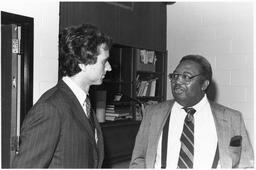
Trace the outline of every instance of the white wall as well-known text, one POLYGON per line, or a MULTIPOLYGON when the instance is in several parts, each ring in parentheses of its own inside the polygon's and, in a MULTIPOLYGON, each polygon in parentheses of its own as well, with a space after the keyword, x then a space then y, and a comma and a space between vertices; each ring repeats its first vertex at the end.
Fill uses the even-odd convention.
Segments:
MULTIPOLYGON (((250 137, 253 144, 254 133, 253 90, 253 25, 253 6, 252 2, 248 2, 244 3, 240 2, 178 2, 173 5, 167 5, 167 39, 168 61, 168 74, 174 70, 182 56, 189 54, 200 54, 207 58, 210 62, 213 68, 213 79, 216 85, 217 94, 216 99, 217 102, 241 111, 243 115, 250 137)), ((169 82, 167 82, 167 89, 168 91, 167 98, 172 98, 170 86, 169 82)))
POLYGON ((4 0, 0 2, 0 11, 2 11, 16 14, 30 17, 34 18, 34 67, 33 102, 35 103, 44 91, 56 84, 58 77, 58 44, 59 22, 59 2, 56 0, 4 0))

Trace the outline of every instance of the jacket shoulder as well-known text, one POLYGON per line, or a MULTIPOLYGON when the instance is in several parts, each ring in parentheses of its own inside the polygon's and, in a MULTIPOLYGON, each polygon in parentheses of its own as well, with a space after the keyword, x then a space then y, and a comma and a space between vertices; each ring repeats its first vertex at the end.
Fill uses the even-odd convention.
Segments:
POLYGON ((211 101, 210 104, 212 108, 216 111, 220 111, 221 112, 225 115, 227 116, 238 117, 240 118, 242 116, 241 112, 232 108, 225 106, 221 104, 217 103, 211 101))
POLYGON ((167 110, 171 108, 174 102, 174 100, 166 100, 168 101, 164 101, 156 104, 147 105, 145 108, 145 112, 143 113, 148 115, 146 116, 153 116, 151 115, 156 114, 167 113, 167 110))

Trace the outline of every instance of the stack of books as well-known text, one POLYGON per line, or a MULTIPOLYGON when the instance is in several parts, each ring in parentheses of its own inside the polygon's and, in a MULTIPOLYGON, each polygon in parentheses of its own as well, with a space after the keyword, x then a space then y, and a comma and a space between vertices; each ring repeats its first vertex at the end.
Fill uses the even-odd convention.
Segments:
POLYGON ((132 119, 132 115, 130 106, 126 105, 119 105, 110 104, 106 105, 106 112, 105 119, 108 121, 122 120, 127 119, 132 119))

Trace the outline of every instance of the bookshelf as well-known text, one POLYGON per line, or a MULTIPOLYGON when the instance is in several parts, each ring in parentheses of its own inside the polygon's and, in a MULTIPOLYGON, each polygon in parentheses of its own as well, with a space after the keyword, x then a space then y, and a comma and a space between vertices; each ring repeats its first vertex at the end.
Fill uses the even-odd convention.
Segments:
MULTIPOLYGON (((114 44, 110 52, 110 57, 109 61, 111 65, 113 71, 107 73, 102 85, 98 86, 93 86, 90 91, 93 97, 96 91, 105 90, 107 94, 106 99, 106 113, 105 117, 107 122, 111 121, 127 119, 134 121, 140 121, 142 117, 141 112, 141 104, 147 105, 148 104, 157 103, 166 100, 166 65, 167 61, 166 56, 166 52, 143 49, 127 46, 116 44, 114 44), (116 115, 116 119, 112 116, 116 115)), ((95 102, 98 99, 94 97, 95 102)), ((95 108, 97 107, 95 103, 95 108)))
MULTIPOLYGON (((93 98, 97 92, 102 90, 106 91, 105 121, 101 123, 105 145, 105 158, 103 167, 108 168, 114 163, 130 159, 138 129, 142 118, 141 104, 145 105, 160 102, 166 100, 166 83, 167 73, 166 75, 167 58, 166 51, 163 52, 138 48, 116 44, 111 48, 109 61, 113 70, 107 73, 102 85, 98 86, 92 86, 90 89, 90 94, 93 98)), ((97 103, 97 96, 92 102, 93 106, 96 108, 95 104, 97 103)))
POLYGON ((146 100, 150 100, 158 102, 162 101, 165 99, 165 95, 166 67, 166 52, 159 52, 157 51, 136 49, 135 60, 135 64, 134 62, 135 67, 134 71, 136 78, 136 91, 135 97, 140 100, 144 101, 146 98, 146 100))

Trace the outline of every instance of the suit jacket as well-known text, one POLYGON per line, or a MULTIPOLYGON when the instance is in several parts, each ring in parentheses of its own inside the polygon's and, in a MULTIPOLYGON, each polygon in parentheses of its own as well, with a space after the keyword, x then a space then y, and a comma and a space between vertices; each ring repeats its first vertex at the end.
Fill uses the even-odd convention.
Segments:
MULTIPOLYGON (((253 150, 246 131, 245 125, 240 112, 231 109, 221 105, 211 102, 210 104, 214 119, 216 127, 218 141, 219 151, 219 156, 221 168, 228 168, 237 167, 241 168, 246 167, 253 167, 253 150), (242 139, 241 146, 230 146, 230 142, 232 137, 241 135, 242 139)), ((130 165, 130 168, 154 168, 155 160, 156 159, 157 147, 161 132, 169 114, 171 114, 171 111, 174 101, 170 100, 156 105, 150 105, 146 107, 143 119, 137 135, 132 157, 130 165)))
POLYGON ((101 168, 104 156, 102 130, 101 132, 100 126, 95 116, 93 116, 98 136, 98 141, 96 144, 94 135, 95 131, 91 126, 88 119, 85 114, 81 105, 69 87, 61 80, 60 80, 57 85, 45 93, 32 108, 26 116, 21 128, 20 149, 19 154, 14 157, 12 167, 23 168, 101 168))

